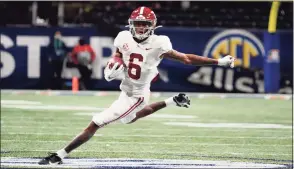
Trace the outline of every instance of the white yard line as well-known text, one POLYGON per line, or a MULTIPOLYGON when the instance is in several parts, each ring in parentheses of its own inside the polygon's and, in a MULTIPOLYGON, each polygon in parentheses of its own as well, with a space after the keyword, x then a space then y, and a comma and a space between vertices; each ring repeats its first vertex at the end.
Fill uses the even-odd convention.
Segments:
MULTIPOLYGON (((234 155, 244 155, 246 156, 251 155, 248 153, 233 152, 229 152, 213 153, 215 152, 207 153, 188 152, 186 151, 177 152, 171 151, 139 151, 141 152, 135 151, 113 151, 89 150, 74 150, 73 153, 77 152, 81 152, 81 153, 85 152, 89 153, 98 153, 96 152, 103 153, 126 153, 145 154, 150 154, 148 153, 157 154, 164 154, 169 155, 173 154, 178 155, 197 155, 202 156, 219 155, 229 154, 234 155)), ((280 156, 286 156, 293 155, 290 153, 283 153, 279 154, 275 153, 270 154, 267 152, 262 153, 258 152, 260 153, 252 153, 252 154, 257 155, 263 155, 280 156)), ((36 149, 32 150, 26 150, 24 151, 39 152, 52 152, 52 150, 41 149, 37 150, 36 149)))
MULTIPOLYGON (((187 145, 191 145, 204 146, 204 145, 211 146, 248 146, 265 147, 269 146, 271 147, 275 146, 284 147, 292 147, 292 145, 288 145, 270 144, 230 144, 226 144, 208 143, 200 143, 188 142, 190 143, 184 142, 186 143, 180 142, 139 142, 122 142, 118 141, 116 142, 102 141, 93 142, 96 144, 127 144, 132 145, 136 144, 141 145, 159 145, 157 144, 166 145, 183 145, 183 144, 187 145)), ((33 143, 66 143, 69 141, 55 140, 48 141, 42 140, 19 140, 11 139, 5 140, 7 139, 1 139, 1 142, 10 142, 33 143)))
POLYGON ((192 119, 197 118, 199 117, 192 115, 194 116, 190 115, 185 115, 178 113, 180 114, 168 114, 158 113, 154 113, 156 114, 152 114, 148 116, 145 118, 143 119, 153 118, 157 118, 170 119, 168 118, 177 119, 192 119))
POLYGON ((292 126, 288 126, 279 124, 268 124, 250 123, 204 123, 186 122, 166 122, 162 124, 173 126, 179 126, 192 127, 196 127, 200 128, 204 127, 209 128, 255 128, 260 128, 279 129, 292 129, 292 126))
MULTIPOLYGON (((1 116, 1 123, 5 125, 5 121, 9 122, 10 124, 13 123, 19 123, 19 121, 15 121, 15 118, 22 121, 22 120, 26 122, 26 124, 32 123, 44 123, 48 124, 48 121, 50 124, 53 122, 46 119, 50 119, 54 118, 54 120, 63 121, 62 123, 64 124, 68 124, 67 123, 71 125, 74 124, 81 124, 86 121, 88 121, 92 119, 90 116, 72 116, 69 118, 55 116, 49 115, 51 116, 45 116, 43 120, 40 122, 40 116, 35 117, 19 116, 15 117, 11 116, 1 116), (38 119, 38 121, 35 120, 38 119)), ((212 120, 206 121, 195 117, 194 119, 183 118, 176 121, 186 122, 190 122, 207 123, 229 123, 226 121, 222 121, 212 120)), ((149 117, 141 119, 140 120, 139 122, 174 122, 175 120, 176 119, 163 118, 165 119, 161 118, 154 117, 152 118, 149 117)), ((284 125, 284 123, 289 124, 293 123, 291 122, 293 121, 288 121, 284 120, 286 121, 263 121, 263 123, 275 123, 284 125)))
POLYGON ((1 100, 1 106, 4 104, 8 104, 6 105, 13 104, 23 104, 30 105, 34 105, 43 104, 41 102, 35 101, 20 100, 1 100))
MULTIPOLYGON (((88 120, 89 123, 92 118, 91 116, 72 116, 69 118, 58 117, 50 115, 51 116, 44 116, 42 120, 39 119, 41 118, 40 116, 30 117, 23 117, 19 116, 15 117, 9 116, 10 117, 1 116, 1 119, 3 122, 6 121, 10 123, 20 123, 17 121, 13 121, 17 118, 19 120, 24 120, 27 124, 32 123, 32 124, 37 123, 44 123, 48 124, 48 122, 51 123, 55 123, 51 121, 46 120, 54 118, 54 120, 63 121, 62 123, 74 124, 82 124, 78 122, 84 122, 82 121, 88 120), (72 121, 76 121, 77 122, 72 122, 72 121)), ((175 121, 175 119, 167 118, 166 119, 154 117, 146 117, 148 118, 140 119, 140 121, 149 122, 147 121, 162 122, 175 121)), ((194 119, 183 118, 178 121, 183 121, 192 122, 199 121, 201 120, 194 118, 196 119, 194 119)))
MULTIPOLYGON (((51 133, 30 133, 26 132, 24 133, 25 132, 19 133, 14 133, 12 132, 4 133, 2 130, 1 135, 20 135, 18 134, 23 135, 39 135, 37 136, 41 135, 45 135, 56 136, 75 136, 79 133, 74 134, 60 133, 55 133, 57 132, 51 133)), ((96 134, 93 136, 102 136, 102 134, 96 134)))
POLYGON ((5 104, 1 105, 1 108, 9 108, 18 109, 35 110, 68 110, 74 111, 72 110, 86 111, 84 110, 91 111, 101 111, 105 109, 105 108, 94 107, 86 106, 79 106, 61 105, 28 105, 16 105, 5 104))
MULTIPOLYGON (((198 136, 200 135, 195 136, 173 135, 148 135, 150 134, 142 135, 131 135, 127 134, 123 135, 111 135, 95 134, 95 136, 104 137, 145 137, 150 138, 148 137, 157 138, 223 138, 240 139, 244 139, 248 138, 252 139, 292 139, 292 137, 291 136, 287 137, 259 137, 261 136, 242 137, 230 136, 232 137, 216 135, 212 136, 198 136)), ((17 132, 8 132, 6 133, 2 131, 1 135, 46 135, 55 136, 53 135, 62 136, 75 136, 79 133, 72 134, 58 133, 59 132, 49 133, 39 133, 17 132)))
MULTIPOLYGON (((172 168, 211 168, 213 165, 213 168, 286 168, 286 165, 271 164, 267 164, 244 162, 236 162, 224 161, 192 160, 167 159, 158 159, 122 158, 81 158, 77 159, 71 158, 64 159, 64 164, 58 166, 58 168, 98 168, 96 167, 103 168, 172 168)), ((33 158, 6 157, 2 158, 3 166, 1 162, 1 166, 8 167, 8 168, 13 167, 20 167, 27 168, 25 167, 36 168, 57 168, 53 165, 41 166, 36 163, 41 159, 33 158)), ((180 156, 183 154, 175 154, 180 156)))
MULTIPOLYGON (((51 116, 53 115, 47 116, 46 114, 46 117, 44 119, 45 122, 47 118, 53 118, 56 120, 62 120, 66 121, 73 120, 87 120, 91 119, 90 116, 72 116, 69 118, 61 117, 57 116, 51 116)), ((179 122, 180 121, 186 121, 184 122, 191 120, 191 122, 195 122, 195 121, 199 122, 214 123, 229 123, 229 121, 225 120, 212 120, 206 121, 202 119, 198 119, 198 117, 196 116, 190 116, 195 118, 191 119, 192 118, 184 118, 186 117, 180 118, 179 122)), ((148 117, 140 119, 140 121, 160 121, 164 122, 173 120, 179 118, 163 118, 156 116, 148 116, 148 117)), ((283 123, 291 124, 292 122, 293 121, 285 120, 275 120, 271 121, 261 121, 264 123, 270 123, 285 124, 283 123)), ((40 116, 31 117, 25 116, 17 116, 17 118, 22 120, 31 121, 35 122, 37 117, 39 120, 40 116)), ((2 114, 1 119, 3 120, 1 121, 10 120, 15 120, 16 117, 10 116, 6 116, 2 114)), ((97 113, 99 113, 98 111, 97 113)), ((187 117, 189 117, 188 115, 187 117)), ((11 121, 10 122, 11 124, 11 121)))
MULTIPOLYGON (((4 121, 6 121, 10 123, 15 121, 16 117, 18 120, 22 120, 36 122, 36 120, 39 120, 40 122, 41 116, 28 117, 22 116, 1 116, 1 120, 4 121)), ((45 121, 49 121, 46 119, 50 119, 54 118, 54 120, 62 120, 66 121, 73 120, 87 120, 91 119, 91 117, 85 116, 84 117, 80 116, 76 116, 68 118, 64 117, 58 117, 50 115, 47 115, 43 117, 42 121, 47 122, 45 121)))
MULTIPOLYGON (((216 123, 188 121, 174 122, 175 121, 168 122, 165 120, 156 120, 152 118, 145 121, 157 121, 162 122, 162 124, 170 126, 182 126, 192 128, 190 127, 199 128, 247 128, 256 129, 260 128, 264 129, 268 128, 269 129, 292 129, 292 126, 285 125, 281 124, 274 124, 246 123, 216 123)), ((51 120, 47 120, 45 116, 44 119, 40 120, 34 120, 36 119, 21 121, 22 125, 30 125, 39 124, 50 125, 54 125, 54 126, 60 123, 60 122, 53 121, 51 120)), ((75 119, 75 121, 71 120, 72 119, 68 119, 64 121, 63 120, 62 124, 75 125, 81 125, 85 122, 77 121, 80 119, 75 119)), ((13 124, 15 123, 19 124, 19 121, 15 121, 11 120, 13 121, 8 121, 9 124, 13 124)), ((5 125, 5 121, 2 117, 1 123, 5 125)), ((89 122, 92 118, 88 118, 89 122)), ((116 123, 120 123, 119 119, 116 123)), ((51 118, 49 119, 53 118, 55 117, 49 117, 51 118)))
MULTIPOLYGON (((219 132, 220 130, 226 132, 268 132, 273 133, 275 132, 282 133, 284 132, 289 133, 287 132, 292 133, 292 131, 291 130, 277 129, 274 130, 270 129, 261 129, 259 128, 255 129, 251 128, 247 129, 241 128, 243 129, 237 129, 220 128, 222 129, 214 128, 189 128, 189 130, 193 130, 210 131, 217 131, 219 132)), ((107 129, 107 130, 111 129, 114 130, 120 130, 139 131, 155 131, 153 130, 159 131, 157 130, 164 131, 184 131, 184 129, 178 128, 160 128, 162 129, 154 128, 131 128, 129 129, 121 128, 107 127, 107 125, 104 129, 108 128, 107 129)), ((48 125, 37 126, 27 125, 6 125, 5 122, 4 123, 5 125, 1 124, 1 128, 3 130, 2 128, 27 128, 25 129, 29 128, 37 130, 38 129, 48 129, 48 125)), ((72 129, 78 130, 82 130, 82 129, 87 126, 77 127, 70 126, 66 127, 58 126, 54 126, 51 128, 57 129, 61 129, 74 130, 72 129)), ((110 126, 117 125, 121 125, 123 124, 118 124, 119 122, 118 123, 114 123, 109 125, 110 126)))
MULTIPOLYGON (((6 121, 2 119, 1 120, 2 125, 11 125, 20 124, 21 122, 21 126, 56 126, 62 124, 62 125, 75 126, 87 125, 88 124, 91 122, 92 118, 90 117, 87 119, 83 119, 80 121, 76 120, 72 120, 70 119, 60 122, 62 121, 55 121, 54 117, 51 117, 50 120, 45 119, 43 120, 25 121, 25 120, 20 122, 21 119, 19 119, 16 121, 6 121)), ((116 125, 118 124, 123 125, 120 120, 118 120, 108 125, 111 126, 116 125)), ((151 119, 149 120, 144 122, 145 124, 149 122, 147 121, 150 121, 150 123, 156 121, 160 122, 159 123, 159 124, 163 121, 154 120, 155 119, 151 119)), ((81 127, 85 127, 87 126, 83 126, 81 127)), ((190 120, 189 122, 191 122, 190 120)), ((143 122, 142 123, 143 125, 143 122)))
MULTIPOLYGON (((3 89, 2 91, 1 89, 1 94, 14 94, 12 95, 19 94, 31 94, 40 95, 41 93, 49 95, 57 95, 63 94, 76 96, 80 94, 85 95, 100 96, 104 97, 105 96, 117 96, 121 93, 118 91, 79 91, 73 95, 72 91, 58 90, 17 90, 3 89)), ((201 98, 206 97, 211 98, 209 97, 216 98, 260 98, 265 99, 272 98, 276 98, 288 100, 292 98, 292 94, 252 94, 247 93, 243 94, 235 93, 211 93, 187 92, 185 93, 191 97, 196 97, 201 98)), ((173 96, 179 94, 176 92, 152 92, 151 95, 153 97, 164 97, 164 98, 173 96)))

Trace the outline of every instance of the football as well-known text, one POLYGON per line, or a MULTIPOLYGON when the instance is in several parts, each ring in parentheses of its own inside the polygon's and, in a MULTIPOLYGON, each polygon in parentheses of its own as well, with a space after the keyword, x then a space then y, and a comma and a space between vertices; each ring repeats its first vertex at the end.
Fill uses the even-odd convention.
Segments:
POLYGON ((119 65, 124 65, 122 58, 118 57, 114 56, 116 57, 113 57, 109 60, 110 64, 109 65, 109 69, 110 69, 115 65, 113 64, 118 63, 118 67, 115 69, 117 69, 121 66, 119 65))

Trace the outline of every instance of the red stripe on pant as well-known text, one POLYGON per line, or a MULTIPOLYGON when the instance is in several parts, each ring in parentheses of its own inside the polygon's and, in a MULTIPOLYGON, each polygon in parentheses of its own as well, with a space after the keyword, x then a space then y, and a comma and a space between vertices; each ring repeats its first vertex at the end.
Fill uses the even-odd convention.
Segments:
POLYGON ((136 103, 131 107, 123 114, 117 118, 111 121, 101 125, 99 125, 99 129, 100 128, 110 123, 115 121, 128 115, 129 114, 137 107, 144 101, 144 97, 140 97, 136 103))

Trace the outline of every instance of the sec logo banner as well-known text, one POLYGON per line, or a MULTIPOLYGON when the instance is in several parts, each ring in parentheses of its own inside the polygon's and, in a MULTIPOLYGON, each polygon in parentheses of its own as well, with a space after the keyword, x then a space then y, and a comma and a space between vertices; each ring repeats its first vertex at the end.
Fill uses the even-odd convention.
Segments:
POLYGON ((225 56, 226 55, 230 55, 235 57, 236 59, 235 66, 241 66, 245 68, 249 68, 251 65, 251 61, 255 59, 262 63, 263 59, 262 56, 265 56, 265 52, 264 47, 261 41, 253 34, 245 30, 237 29, 234 29, 230 30, 226 30, 219 33, 212 37, 207 44, 204 51, 203 56, 206 56, 211 57, 217 59, 225 56))

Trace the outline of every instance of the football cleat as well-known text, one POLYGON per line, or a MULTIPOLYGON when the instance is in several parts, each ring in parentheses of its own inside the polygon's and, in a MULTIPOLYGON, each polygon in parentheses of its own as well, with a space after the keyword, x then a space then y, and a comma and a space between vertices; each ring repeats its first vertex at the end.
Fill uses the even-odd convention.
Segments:
POLYGON ((44 158, 37 163, 40 165, 49 165, 62 164, 62 159, 56 154, 58 153, 48 153, 48 156, 44 158))
POLYGON ((178 95, 173 97, 173 101, 175 102, 177 106, 182 107, 184 107, 189 108, 190 104, 190 100, 188 96, 187 95, 183 93, 179 93, 178 95))

